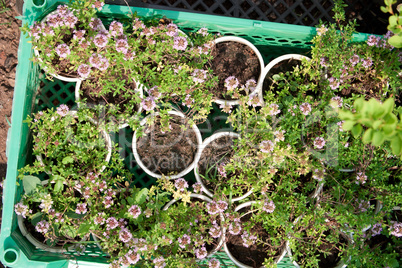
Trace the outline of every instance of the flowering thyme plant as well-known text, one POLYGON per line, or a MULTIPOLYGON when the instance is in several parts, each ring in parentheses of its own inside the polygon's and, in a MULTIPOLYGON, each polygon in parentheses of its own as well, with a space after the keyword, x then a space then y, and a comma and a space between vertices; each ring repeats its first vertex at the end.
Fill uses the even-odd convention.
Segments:
POLYGON ((134 68, 138 75, 138 81, 147 87, 146 96, 142 100, 143 109, 148 113, 158 109, 166 110, 171 108, 165 104, 171 102, 186 113, 193 121, 203 121, 209 113, 212 100, 212 94, 208 91, 216 84, 217 79, 213 77, 212 71, 209 66, 209 62, 212 56, 210 54, 212 46, 213 35, 208 33, 207 28, 201 28, 196 32, 192 32, 187 35, 180 31, 177 25, 171 22, 168 23, 164 20, 154 21, 144 24, 139 18, 135 18, 133 22, 133 31, 130 36, 135 46, 139 48, 136 56, 136 60, 142 62, 134 68))
POLYGON ((70 175, 61 172, 57 175, 50 175, 48 180, 41 180, 44 176, 44 170, 33 166, 27 166, 19 170, 19 178, 21 179, 24 189, 24 194, 20 201, 15 206, 15 213, 26 219, 23 223, 29 230, 30 226, 36 230, 32 233, 38 233, 43 244, 70 247, 72 242, 76 242, 89 239, 88 233, 89 227, 89 222, 93 222, 93 214, 98 212, 99 208, 96 204, 101 203, 103 207, 110 205, 108 198, 110 192, 114 192, 110 188, 114 185, 120 183, 124 178, 120 176, 113 176, 113 170, 123 169, 123 165, 117 153, 114 153, 107 169, 100 174, 90 172, 85 175, 78 176, 70 175), (38 176, 27 175, 27 173, 33 173, 38 176))
MULTIPOLYGON (((54 75, 63 75, 69 77, 88 77, 90 70, 85 67, 92 53, 96 53, 97 48, 101 48, 108 42, 103 40, 103 34, 101 32, 105 30, 103 24, 95 15, 97 11, 101 10, 104 3, 104 0, 91 0, 89 1, 75 1, 68 5, 59 5, 55 11, 51 13, 42 21, 34 22, 32 26, 25 25, 21 28, 22 32, 29 35, 35 52, 34 61, 39 62, 42 68, 54 75)), ((101 61, 101 69, 106 69, 108 64, 106 61, 101 61)))
POLYGON ((160 216, 161 226, 161 236, 170 242, 161 246, 161 252, 167 253, 164 257, 166 262, 196 267, 196 262, 204 259, 208 256, 217 251, 222 246, 224 234, 224 230, 220 227, 223 220, 222 214, 228 209, 228 203, 224 200, 209 200, 202 195, 192 194, 187 190, 188 185, 186 181, 181 178, 177 179, 173 182, 163 177, 160 181, 162 189, 173 194, 175 201, 171 201, 168 206, 165 207, 160 216))
POLYGON ((103 130, 103 126, 92 119, 94 116, 93 111, 86 109, 82 109, 78 111, 69 111, 69 107, 63 104, 55 109, 50 109, 45 111, 41 111, 27 118, 28 125, 33 133, 33 153, 39 161, 35 161, 33 165, 25 168, 24 172, 37 173, 43 171, 53 175, 59 175, 62 177, 67 177, 78 178, 86 175, 91 172, 97 174, 104 168, 111 155, 112 147, 109 135, 103 130))

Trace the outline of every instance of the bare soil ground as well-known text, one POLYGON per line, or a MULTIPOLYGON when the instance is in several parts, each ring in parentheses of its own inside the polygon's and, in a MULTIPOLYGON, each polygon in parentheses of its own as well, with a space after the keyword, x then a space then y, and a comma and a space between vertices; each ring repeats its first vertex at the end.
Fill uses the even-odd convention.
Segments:
POLYGON ((7 132, 9 127, 7 120, 11 122, 12 101, 13 95, 13 91, 15 84, 15 75, 18 55, 17 57, 19 38, 19 27, 21 26, 21 22, 14 17, 18 15, 16 9, 16 5, 15 0, 12 1, 0 0, 0 81, 0 180, 5 177, 7 160, 5 151, 6 147, 7 132))
MULTIPOLYGON (((11 124, 11 116, 13 95, 15 83, 15 75, 18 55, 17 57, 19 38, 19 27, 21 26, 21 22, 14 17, 18 16, 16 5, 16 0, 0 0, 0 181, 2 181, 6 174, 7 161, 6 154, 6 145, 7 133, 9 126, 7 119, 11 124)), ((0 225, 1 223, 1 217, 2 199, 0 199, 0 225)), ((0 188, 0 195, 2 195, 2 188, 0 188)), ((0 267, 4 267, 3 266, 0 262, 0 267)))

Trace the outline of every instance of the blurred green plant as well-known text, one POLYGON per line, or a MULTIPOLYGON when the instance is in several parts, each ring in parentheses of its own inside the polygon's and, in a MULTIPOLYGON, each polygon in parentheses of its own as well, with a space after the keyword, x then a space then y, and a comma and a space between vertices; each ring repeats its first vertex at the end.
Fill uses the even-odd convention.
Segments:
POLYGON ((399 4, 396 8, 396 12, 394 12, 394 10, 392 6, 397 3, 397 0, 384 0, 384 2, 386 6, 381 6, 381 11, 385 13, 390 13, 391 15, 389 18, 389 24, 387 28, 388 30, 392 31, 395 35, 393 36, 388 40, 389 44, 397 48, 401 48, 402 46, 402 4, 399 4))
POLYGON ((390 141, 391 148, 393 154, 402 157, 402 110, 400 107, 394 114, 394 99, 390 98, 382 103, 379 101, 373 98, 367 101, 363 97, 355 100, 354 105, 355 112, 344 110, 339 111, 339 118, 345 121, 342 126, 344 130, 350 131, 356 137, 360 136, 363 132, 362 139, 363 143, 367 144, 370 143, 375 146, 381 146, 385 141, 390 141), (397 115, 397 114, 399 114, 399 121, 397 115))

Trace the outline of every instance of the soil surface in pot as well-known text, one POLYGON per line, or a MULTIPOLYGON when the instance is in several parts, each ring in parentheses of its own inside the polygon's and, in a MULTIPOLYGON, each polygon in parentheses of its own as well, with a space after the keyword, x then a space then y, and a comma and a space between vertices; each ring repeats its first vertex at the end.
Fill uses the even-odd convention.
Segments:
POLYGON ((383 92, 382 88, 386 88, 387 86, 386 82, 376 81, 374 77, 370 80, 368 79, 363 82, 358 80, 354 80, 350 82, 349 81, 350 87, 346 88, 344 88, 340 91, 336 92, 337 95, 344 98, 349 98, 353 96, 353 94, 358 94, 364 96, 366 100, 370 100, 368 99, 373 98, 379 100, 383 94, 383 92))
POLYGON ((305 175, 300 175, 294 179, 298 182, 298 186, 293 190, 296 192, 300 194, 304 194, 307 196, 309 196, 314 193, 314 191, 318 186, 316 182, 317 181, 312 178, 312 174, 311 172, 305 175))
POLYGON ((339 239, 340 241, 339 243, 335 245, 328 242, 325 242, 320 245, 319 249, 329 253, 329 254, 325 256, 324 253, 315 252, 317 253, 315 254, 319 253, 319 258, 318 256, 319 262, 319 267, 322 268, 331 268, 336 267, 340 260, 341 260, 341 256, 339 256, 340 252, 339 247, 342 245, 347 245, 348 241, 341 234, 339 239))
POLYGON ((233 148, 234 143, 232 137, 228 136, 223 136, 211 142, 204 148, 199 161, 198 166, 198 171, 200 175, 201 179, 206 187, 213 193, 215 187, 215 183, 205 178, 208 172, 207 178, 213 178, 217 175, 219 175, 218 168, 220 163, 225 163, 229 162, 234 153, 233 148))
POLYGON ((168 132, 162 133, 160 127, 160 117, 158 117, 153 125, 145 128, 144 133, 148 134, 144 137, 137 138, 137 150, 143 164, 151 171, 157 174, 170 175, 178 174, 190 165, 194 160, 197 149, 197 141, 196 134, 193 129, 187 126, 187 128, 184 132, 181 127, 185 124, 183 118, 175 115, 171 115, 170 124, 171 130, 168 132))
MULTIPOLYGON (((266 246, 254 244, 247 248, 243 246, 243 240, 241 235, 233 235, 227 232, 227 237, 226 244, 233 257, 242 263, 255 268, 262 266, 265 259, 268 258, 273 257, 274 259, 279 256, 283 249, 285 243, 278 247, 272 248, 270 238, 270 236, 260 223, 256 223, 252 229, 251 228, 251 233, 256 235, 268 245, 264 245, 266 246), (275 255, 269 255, 267 251, 275 250, 275 255)), ((244 223, 250 220, 253 214, 249 213, 250 214, 245 215, 240 218, 242 223, 244 223)), ((240 216, 248 212, 250 208, 248 207, 239 210, 240 216)))
MULTIPOLYGON (((253 79, 257 82, 258 79, 261 72, 260 63, 258 58, 254 51, 249 47, 240 43, 231 41, 229 42, 224 42, 216 44, 215 48, 212 49, 212 57, 213 55, 212 66, 214 76, 218 76, 219 81, 217 87, 213 89, 212 93, 216 98, 228 100, 236 99, 229 96, 225 86, 225 79, 231 76, 235 76, 238 80, 240 85, 244 85, 248 79, 253 79)), ((240 92, 246 94, 246 92, 240 92)))
POLYGON ((90 81, 86 80, 83 82, 80 90, 81 96, 86 99, 88 103, 103 104, 105 105, 112 104, 116 105, 119 109, 119 113, 125 113, 130 103, 134 104, 134 111, 128 111, 131 113, 135 113, 139 108, 139 104, 135 104, 135 96, 138 95, 139 97, 139 92, 136 91, 137 85, 135 81, 131 79, 126 75, 121 78, 113 78, 118 80, 122 79, 127 81, 132 80, 132 82, 127 85, 126 84, 126 88, 123 93, 114 95, 114 92, 110 92, 104 95, 100 95, 102 88, 101 86, 97 85, 97 81, 93 80, 90 81), (124 92, 125 95, 129 94, 131 98, 122 95, 124 92))
MULTIPOLYGON (((366 242, 370 249, 375 251, 377 250, 384 251, 387 247, 388 245, 392 245, 392 246, 399 255, 402 261, 402 245, 401 238, 399 238, 397 244, 392 240, 396 238, 391 235, 388 237, 382 234, 371 236, 371 232, 370 235, 366 242)), ((393 210, 390 215, 389 220, 391 223, 394 222, 402 222, 402 211, 400 210, 393 210)))
MULTIPOLYGON (((324 236, 321 245, 318 246, 318 250, 313 254, 318 257, 319 263, 318 267, 323 268, 332 268, 336 266, 341 259, 339 248, 342 245, 347 245, 349 241, 340 234, 340 242, 335 245, 325 240, 325 236, 329 235, 329 231, 325 231, 324 236), (326 256, 320 251, 329 252, 326 256)), ((299 255, 295 260, 299 265, 303 266, 306 262, 304 256, 311 255, 311 252, 303 252, 303 246, 296 249, 299 250, 299 255)), ((315 243, 315 239, 312 237, 306 237, 306 232, 304 229, 302 232, 304 235, 302 241, 305 243, 315 243)))

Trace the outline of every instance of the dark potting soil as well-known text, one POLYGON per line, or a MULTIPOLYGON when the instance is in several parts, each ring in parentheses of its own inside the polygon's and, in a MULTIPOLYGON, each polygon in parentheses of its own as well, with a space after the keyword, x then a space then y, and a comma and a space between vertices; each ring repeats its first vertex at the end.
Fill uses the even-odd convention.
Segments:
POLYGON ((383 94, 382 90, 378 90, 381 89, 386 85, 372 80, 368 80, 363 83, 358 81, 352 81, 349 88, 345 88, 338 92, 336 94, 341 97, 346 97, 348 98, 353 96, 353 94, 360 94, 364 96, 367 101, 371 98, 380 99, 380 98, 383 94))
MULTIPOLYGON (((270 238, 267 232, 260 223, 256 223, 251 230, 251 234, 252 233, 256 235, 265 242, 265 245, 260 245, 254 244, 247 248, 243 246, 243 241, 240 235, 233 235, 227 232, 227 238, 226 243, 229 250, 233 256, 240 262, 255 268, 261 267, 265 259, 271 257, 275 258, 279 256, 284 246, 284 244, 277 248, 275 255, 269 255, 268 253, 271 248, 270 243, 270 238)), ((243 223, 249 221, 252 215, 251 213, 250 213, 241 217, 241 222, 243 223)), ((241 216, 249 211, 249 206, 240 210, 239 211, 241 216)))
POLYGON ((312 178, 312 174, 311 172, 305 175, 299 175, 299 176, 295 178, 298 182, 298 186, 294 189, 296 193, 303 194, 303 192, 306 196, 310 196, 314 191, 317 186, 316 181, 312 178))
POLYGON ((158 174, 169 175, 178 174, 186 168, 193 162, 197 149, 197 141, 196 134, 193 129, 187 126, 187 130, 183 131, 181 127, 184 123, 182 118, 172 114, 170 121, 171 130, 168 132, 162 133, 160 129, 159 116, 154 125, 145 129, 145 133, 149 133, 144 137, 137 138, 137 150, 143 164, 151 171, 158 174))
POLYGON ((35 227, 29 220, 25 219, 23 224, 24 224, 27 230, 35 239, 44 244, 46 244, 47 237, 46 239, 45 236, 40 233, 36 231, 35 227))
POLYGON ((216 44, 212 51, 213 60, 212 61, 212 68, 215 76, 219 78, 218 86, 214 88, 212 93, 217 98, 222 99, 231 100, 234 99, 227 95, 227 91, 224 85, 225 79, 231 76, 235 76, 241 85, 245 84, 248 79, 253 79, 257 82, 261 71, 259 59, 253 50, 246 45, 235 42, 224 42, 216 44))
MULTIPOLYGON (((319 258, 318 256, 319 262, 319 267, 322 268, 331 268, 336 267, 336 266, 341 259, 339 247, 342 245, 347 245, 348 243, 347 239, 342 236, 344 235, 339 234, 340 238, 339 237, 339 241, 340 242, 335 245, 328 242, 322 243, 319 248, 319 249, 329 253, 326 257, 323 253, 319 253, 319 258)), ((325 233, 328 235, 329 233, 330 232, 325 233)))
MULTIPOLYGON (((340 233, 340 241, 338 244, 334 245, 328 242, 322 240, 322 244, 319 246, 319 250, 322 251, 329 252, 329 254, 325 257, 323 253, 321 253, 317 250, 314 255, 318 256, 319 262, 319 268, 331 268, 335 267, 341 259, 339 248, 342 245, 347 245, 348 241, 340 233)), ((299 253, 301 253, 296 260, 299 265, 303 265, 306 261, 303 256, 309 255, 307 252, 300 251, 299 253)), ((306 243, 315 243, 314 238, 307 238, 305 235, 303 240, 306 243)), ((323 233, 328 236, 329 230, 323 233)), ((301 231, 305 234, 306 234, 306 231, 301 231)))
POLYGON ((223 136, 211 142, 204 148, 199 161, 198 166, 198 171, 203 182, 206 187, 213 193, 215 185, 217 184, 212 181, 204 178, 208 171, 208 178, 213 178, 219 174, 217 166, 221 163, 225 163, 229 162, 234 153, 233 147, 234 143, 232 137, 228 136, 223 136))
MULTIPOLYGON (((402 243, 395 245, 395 243, 392 239, 392 234, 388 237, 382 234, 377 235, 369 237, 366 241, 367 244, 372 251, 378 250, 383 251, 386 249, 389 244, 391 244, 394 249, 395 249, 397 253, 399 253, 400 258, 402 259, 402 243)), ((402 222, 402 211, 400 210, 393 210, 390 215, 389 217, 389 221, 392 222, 402 222)))
MULTIPOLYGON (((126 111, 127 107, 126 105, 130 103, 134 99, 136 94, 138 94, 137 90, 137 84, 133 81, 127 85, 126 90, 125 88, 124 94, 129 94, 133 97, 131 99, 120 94, 114 95, 114 92, 110 92, 104 95, 99 95, 102 89, 99 85, 94 88, 93 83, 97 81, 90 81, 90 83, 87 83, 84 81, 81 88, 82 98, 86 98, 88 103, 103 104, 113 104, 119 107, 119 111, 122 113, 126 111)), ((135 110, 131 112, 134 114, 139 110, 139 104, 135 104, 135 110)), ((123 79, 129 82, 130 78, 127 76, 120 78, 115 79, 123 79)))

